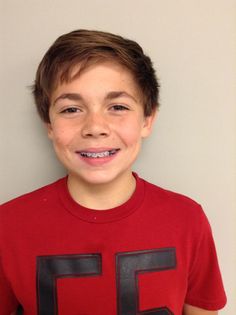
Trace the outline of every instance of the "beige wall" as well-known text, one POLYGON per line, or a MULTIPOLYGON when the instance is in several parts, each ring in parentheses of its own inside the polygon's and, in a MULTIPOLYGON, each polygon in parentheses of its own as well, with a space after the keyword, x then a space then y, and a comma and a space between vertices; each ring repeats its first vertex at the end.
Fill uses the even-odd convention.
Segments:
POLYGON ((43 185, 61 176, 64 172, 55 159, 39 119, 37 118, 28 86, 32 83, 37 65, 44 52, 58 35, 79 28, 100 29, 122 34, 138 41, 154 60, 162 86, 161 101, 162 105, 157 123, 152 136, 144 145, 143 152, 135 168, 145 178, 159 185, 186 194, 200 202, 204 207, 212 226, 218 249, 218 253, 228 298, 228 306, 220 313, 224 315, 236 314, 236 144, 236 1, 230 0, 121 0, 117 1, 101 0, 39 0, 2 0, 0 5, 1 75, 0 79, 1 95, 1 164, 1 198, 2 202, 43 185))

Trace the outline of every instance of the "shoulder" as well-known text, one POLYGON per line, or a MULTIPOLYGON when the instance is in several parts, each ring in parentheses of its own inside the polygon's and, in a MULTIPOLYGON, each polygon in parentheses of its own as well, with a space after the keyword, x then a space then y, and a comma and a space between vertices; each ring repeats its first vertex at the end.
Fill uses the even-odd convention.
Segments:
POLYGON ((170 221, 172 217, 176 221, 181 221, 187 224, 193 222, 200 227, 200 225, 208 225, 208 220, 201 205, 198 202, 187 196, 158 186, 151 183, 145 180, 144 179, 145 189, 146 201, 149 207, 153 209, 158 209, 158 213, 163 213, 170 221))
POLYGON ((207 217, 201 205, 194 200, 182 194, 165 189, 145 181, 146 190, 145 209, 152 221, 163 226, 168 235, 174 235, 176 240, 180 240, 181 244, 187 244, 186 247, 197 249, 200 243, 208 244, 206 246, 213 243, 212 238, 212 230, 207 217))
POLYGON ((32 209, 32 206, 36 207, 43 203, 48 199, 55 197, 58 192, 58 188, 61 187, 66 180, 66 178, 62 178, 58 180, 33 191, 20 196, 13 199, 4 203, 0 206, 0 214, 1 216, 5 214, 6 212, 9 216, 13 211, 15 215, 17 211, 20 211, 24 209, 24 211, 28 208, 32 209))
POLYGON ((199 208, 200 204, 191 198, 183 194, 166 189, 151 183, 145 180, 143 180, 145 184, 146 193, 156 199, 160 202, 166 204, 171 204, 178 205, 184 207, 195 207, 199 208))

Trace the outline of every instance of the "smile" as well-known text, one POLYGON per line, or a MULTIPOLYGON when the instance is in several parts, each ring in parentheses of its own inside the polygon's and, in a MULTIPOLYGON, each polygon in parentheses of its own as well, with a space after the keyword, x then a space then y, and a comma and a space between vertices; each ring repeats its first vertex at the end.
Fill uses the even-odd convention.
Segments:
POLYGON ((113 150, 109 150, 100 152, 89 152, 83 151, 79 152, 82 157, 91 158, 102 158, 111 156, 115 154, 120 150, 118 149, 111 149, 113 150))

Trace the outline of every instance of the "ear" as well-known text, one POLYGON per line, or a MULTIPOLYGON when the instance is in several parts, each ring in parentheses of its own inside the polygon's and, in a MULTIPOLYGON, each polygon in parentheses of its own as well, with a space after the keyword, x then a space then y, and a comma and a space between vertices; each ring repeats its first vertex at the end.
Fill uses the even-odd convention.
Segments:
POLYGON ((144 117, 144 122, 142 132, 142 138, 145 138, 149 136, 152 130, 152 128, 154 124, 155 120, 157 116, 157 110, 154 110, 152 114, 149 116, 144 117))
POLYGON ((53 136, 53 131, 51 123, 45 123, 46 131, 47 129, 47 134, 49 139, 52 140, 53 136))

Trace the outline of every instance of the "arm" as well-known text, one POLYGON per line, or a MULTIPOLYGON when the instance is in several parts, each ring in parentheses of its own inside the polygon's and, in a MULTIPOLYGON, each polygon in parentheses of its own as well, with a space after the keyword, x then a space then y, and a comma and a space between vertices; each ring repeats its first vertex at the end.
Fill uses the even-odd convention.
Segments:
POLYGON ((183 315, 218 315, 218 311, 210 311, 199 308, 186 304, 184 306, 184 310, 183 315))
POLYGON ((19 304, 11 288, 11 286, 7 279, 6 278, 2 268, 1 259, 0 261, 0 292, 1 300, 0 315, 15 315, 18 313, 16 312, 12 311, 17 309, 17 305, 19 304))
POLYGON ((16 311, 13 312, 9 315, 23 315, 23 311, 22 307, 18 307, 16 311))

